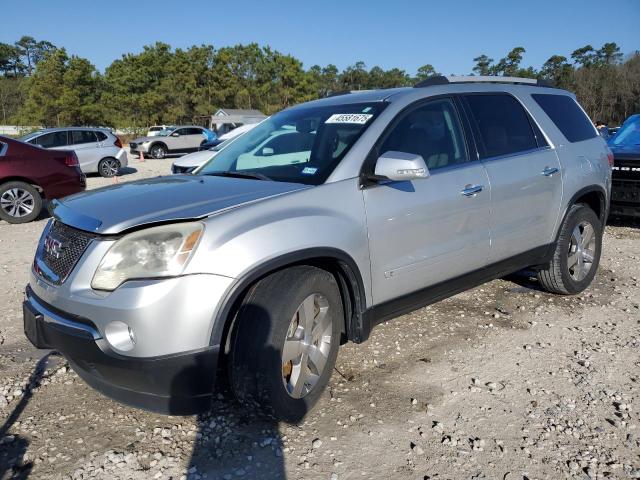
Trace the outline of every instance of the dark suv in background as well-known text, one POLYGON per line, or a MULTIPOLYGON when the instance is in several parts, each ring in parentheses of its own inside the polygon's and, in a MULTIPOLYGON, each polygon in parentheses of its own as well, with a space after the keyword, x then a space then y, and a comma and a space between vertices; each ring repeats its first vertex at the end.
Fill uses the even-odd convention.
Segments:
POLYGON ((612 215, 632 217, 640 217, 640 114, 636 114, 629 117, 614 136, 607 141, 614 156, 611 211, 612 215))
POLYGON ((34 220, 40 214, 43 204, 43 200, 52 200, 83 191, 86 185, 85 177, 80 169, 77 156, 73 151, 55 150, 47 150, 5 137, 0 136, 0 218, 10 223, 24 223, 34 220))

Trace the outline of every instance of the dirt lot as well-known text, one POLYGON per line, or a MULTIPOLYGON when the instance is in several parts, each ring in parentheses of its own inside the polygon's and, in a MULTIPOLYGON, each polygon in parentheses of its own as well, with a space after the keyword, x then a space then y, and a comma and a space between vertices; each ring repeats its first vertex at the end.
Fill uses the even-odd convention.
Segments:
MULTIPOLYGON (((290 426, 258 418, 221 394, 209 414, 196 417, 167 417, 128 408, 100 396, 81 381, 57 354, 33 349, 22 333, 21 302, 35 246, 46 219, 25 225, 0 224, 0 306, 0 478, 117 478, 232 479, 236 478, 349 479, 371 478, 444 479, 640 478, 640 224, 622 223, 607 226, 601 268, 592 286, 579 297, 558 297, 539 291, 535 282, 523 275, 491 283, 380 326, 366 344, 343 346, 328 392, 302 425, 290 426)), ((171 160, 141 162, 135 158, 122 181, 168 173, 171 160)), ((90 189, 113 181, 94 177, 88 180, 90 189)))

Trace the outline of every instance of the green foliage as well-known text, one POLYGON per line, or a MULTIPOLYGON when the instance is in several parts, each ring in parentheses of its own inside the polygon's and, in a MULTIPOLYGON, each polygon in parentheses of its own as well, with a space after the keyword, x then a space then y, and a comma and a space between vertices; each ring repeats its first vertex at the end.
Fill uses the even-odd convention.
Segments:
MULTIPOLYGON (((432 63, 421 65, 414 76, 399 68, 384 69, 378 66, 369 68, 361 60, 341 71, 334 65, 314 65, 306 70, 298 59, 259 44, 237 45, 216 49, 210 45, 195 45, 185 49, 172 49, 170 45, 160 42, 146 46, 138 53, 126 54, 112 62, 102 76, 88 60, 74 56, 48 42, 24 36, 13 44, 0 43, 0 112, 2 123, 16 122, 34 125, 105 125, 141 129, 151 124, 190 123, 200 121, 220 108, 257 109, 269 114, 304 101, 323 97, 343 91, 408 86, 438 74, 432 63)), ((623 61, 619 46, 611 41, 598 49, 589 44, 572 52, 569 59, 561 55, 552 55, 540 69, 522 65, 526 51, 522 46, 514 48, 497 61, 483 54, 474 58, 473 74, 550 79, 559 87, 573 90, 590 115, 615 123, 622 121, 629 114, 640 110, 640 58, 637 53, 623 61)))

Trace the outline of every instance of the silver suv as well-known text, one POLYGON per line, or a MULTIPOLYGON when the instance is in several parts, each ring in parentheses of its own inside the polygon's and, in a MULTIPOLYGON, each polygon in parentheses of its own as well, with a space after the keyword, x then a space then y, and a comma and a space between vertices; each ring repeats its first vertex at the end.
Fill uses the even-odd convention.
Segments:
POLYGON ((129 143, 130 152, 133 154, 144 155, 146 154, 155 159, 160 159, 165 158, 167 154, 196 152, 206 139, 209 133, 205 128, 194 126, 179 126, 177 127, 169 127, 156 133, 151 136, 136 138, 129 143))
POLYGON ((276 114, 229 145, 192 175, 175 175, 116 185, 57 201, 37 249, 24 304, 24 331, 35 346, 61 350, 78 374, 99 391, 123 402, 162 412, 183 414, 205 409, 221 377, 226 377, 238 399, 295 423, 315 404, 331 376, 340 343, 366 341, 376 324, 526 267, 537 271, 540 287, 559 294, 575 294, 587 288, 597 271, 610 195, 611 159, 605 143, 570 93, 523 79, 436 77, 415 87, 346 94, 306 103, 276 114))

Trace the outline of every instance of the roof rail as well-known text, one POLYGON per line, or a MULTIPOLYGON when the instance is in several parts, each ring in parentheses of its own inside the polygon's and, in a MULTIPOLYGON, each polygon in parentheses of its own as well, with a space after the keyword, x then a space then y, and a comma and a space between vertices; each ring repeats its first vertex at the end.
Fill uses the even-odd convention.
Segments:
POLYGON ((472 76, 451 76, 447 77, 443 76, 432 76, 414 85, 414 88, 420 88, 437 85, 468 83, 501 83, 520 84, 545 87, 554 87, 553 83, 548 80, 542 79, 525 78, 517 77, 495 76, 472 76))

